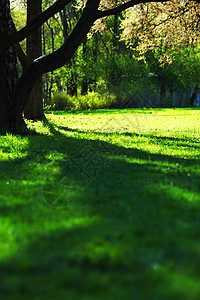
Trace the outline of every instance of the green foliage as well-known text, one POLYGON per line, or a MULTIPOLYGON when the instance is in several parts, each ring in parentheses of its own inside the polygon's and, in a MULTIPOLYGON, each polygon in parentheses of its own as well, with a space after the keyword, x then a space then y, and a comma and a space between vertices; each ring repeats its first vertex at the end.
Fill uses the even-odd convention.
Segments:
POLYGON ((66 93, 55 93, 53 97, 51 103, 51 109, 56 110, 70 109, 75 107, 75 103, 73 101, 72 97, 71 97, 66 93))
POLYGON ((55 110, 72 109, 81 109, 85 110, 90 109, 95 109, 108 108, 117 107, 118 105, 118 101, 117 97, 113 94, 109 93, 105 93, 101 94, 93 92, 89 93, 86 95, 82 95, 74 96, 72 97, 65 92, 61 93, 58 93, 53 96, 51 104, 51 109, 55 110))
POLYGON ((200 51, 200 45, 197 45, 199 46, 191 50, 186 50, 188 49, 182 50, 179 54, 179 55, 174 56, 174 60, 173 63, 171 67, 173 71, 177 78, 177 82, 180 88, 184 90, 190 90, 191 86, 193 86, 196 84, 200 84, 200 54, 199 49, 200 51))
POLYGON ((148 69, 147 69, 145 64, 141 62, 139 62, 129 55, 119 54, 117 54, 113 57, 108 57, 107 59, 103 60, 103 59, 99 61, 99 63, 98 68, 101 75, 107 83, 107 85, 115 86, 119 85, 122 81, 133 83, 140 77, 143 77, 147 75, 148 69))
MULTIPOLYGON (((113 94, 116 95, 117 100, 116 107, 142 107, 157 106, 158 104, 159 94, 155 87, 155 85, 150 72, 148 65, 141 61, 138 61, 134 58, 129 55, 123 55, 125 54, 118 55, 116 54, 115 56, 99 62, 99 73, 104 79, 104 89, 113 94), (105 76, 102 75, 105 74, 105 76)), ((97 90, 99 89, 97 85, 97 90)))
POLYGON ((146 59, 148 62, 149 69, 156 74, 157 74, 161 81, 165 81, 165 85, 170 89, 178 88, 184 91, 190 91, 194 84, 199 82, 200 73, 199 52, 199 46, 191 50, 186 48, 178 53, 174 53, 172 61, 170 64, 166 63, 162 65, 159 64, 160 54, 156 52, 149 51, 146 55, 146 59))
POLYGON ((0 168, 1 172, 0 195, 0 230, 1 234, 0 253, 0 268, 1 276, 0 295, 3 300, 28 299, 32 300, 67 299, 133 299, 164 299, 199 300, 200 291, 199 280, 200 272, 198 267, 199 257, 199 200, 199 178, 200 174, 199 159, 200 109, 132 109, 116 110, 109 110, 58 112, 48 113, 46 122, 28 123, 29 128, 36 131, 34 135, 24 136, 5 135, 0 137, 0 168))
POLYGON ((159 103, 159 93, 158 93, 150 79, 151 78, 138 78, 134 81, 136 82, 131 83, 127 81, 122 81, 118 86, 114 86, 110 87, 110 89, 116 96, 117 94, 118 102, 118 108, 122 108, 124 107, 128 108, 135 107, 157 107, 159 103))

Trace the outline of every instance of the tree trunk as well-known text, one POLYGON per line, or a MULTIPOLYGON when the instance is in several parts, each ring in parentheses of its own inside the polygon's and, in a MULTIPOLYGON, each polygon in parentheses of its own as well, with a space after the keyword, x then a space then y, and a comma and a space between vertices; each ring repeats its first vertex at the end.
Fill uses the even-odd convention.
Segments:
POLYGON ((195 100, 197 96, 198 88, 199 90, 198 83, 195 87, 195 88, 190 99, 190 105, 193 106, 194 106, 195 100))
POLYGON ((116 53, 118 49, 118 15, 115 15, 114 18, 113 34, 113 52, 116 53))
MULTIPOLYGON (((42 96, 42 80, 41 75, 37 80, 30 94, 24 110, 24 118, 34 120, 39 119, 43 119, 44 117, 43 109, 42 96)), ((41 57, 42 53, 41 29, 36 29, 27 39, 27 59, 29 65, 35 58, 41 57)), ((41 5, 42 1, 40 0, 28 0, 27 3, 27 24, 28 24, 41 13, 41 5)))
POLYGON ((40 57, 31 62, 18 80, 13 94, 10 109, 10 125, 15 131, 18 127, 22 119, 22 113, 24 109, 28 97, 34 85, 39 77, 43 74, 57 69, 61 67, 69 61, 73 56, 91 28, 91 27, 97 18, 97 11, 99 6, 100 0, 88 0, 81 17, 70 35, 63 45, 59 49, 48 55, 40 57))
MULTIPOLYGON (((81 95, 86 95, 88 92, 88 83, 87 76, 87 72, 85 72, 85 74, 83 75, 85 75, 83 80, 81 84, 81 95)), ((83 57, 85 58, 87 51, 87 36, 83 42, 83 57)))
MULTIPOLYGON (((17 61, 14 47, 10 47, 4 56, 0 56, 0 131, 4 131, 9 130, 9 105, 11 101, 12 94, 17 80, 18 75, 17 70, 17 61)), ((11 35, 12 31, 10 9, 9 0, 1 0, 0 3, 0 38, 6 34, 11 35)))
MULTIPOLYGON (((52 92, 53 85, 54 83, 53 72, 52 70, 49 77, 50 79, 49 81, 50 85, 48 91, 48 104, 52 103, 51 102, 52 92)), ((55 50, 55 46, 54 31, 52 26, 51 28, 51 25, 47 22, 46 22, 48 27, 49 27, 51 33, 51 37, 52 51, 53 53, 55 50)))
MULTIPOLYGON (((73 58, 69 60, 68 64, 71 68, 71 75, 69 79, 68 77, 67 84, 67 93, 71 96, 77 96, 77 91, 76 76, 74 73, 74 62, 73 58)), ((65 7, 60 13, 60 17, 62 25, 63 36, 65 41, 66 41, 69 35, 70 28, 69 28, 67 20, 67 12, 65 7)))
POLYGON ((62 24, 63 28, 63 32, 64 40, 65 40, 65 42, 68 37, 68 29, 69 31, 67 20, 67 15, 66 8, 64 8, 63 11, 60 12, 60 17, 62 24))

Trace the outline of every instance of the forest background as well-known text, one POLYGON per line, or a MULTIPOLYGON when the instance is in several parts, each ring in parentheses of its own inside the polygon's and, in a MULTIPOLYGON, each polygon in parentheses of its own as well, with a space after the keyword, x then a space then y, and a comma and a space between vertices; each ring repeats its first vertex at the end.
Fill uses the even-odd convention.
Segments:
MULTIPOLYGON (((199 83, 200 79, 199 26, 199 19, 200 11, 199 4, 185 0, 166 3, 154 3, 140 4, 117 15, 107 17, 96 21, 89 34, 71 60, 61 68, 46 74, 42 76, 42 89, 39 97, 43 98, 44 107, 50 109, 85 109, 108 108, 149 107, 155 107, 190 106, 199 105, 200 100, 199 83)), ((59 48, 71 33, 82 13, 85 1, 76 0, 45 23, 41 29, 41 54, 45 55, 59 48)), ((25 26, 27 19, 26 0, 11 1, 13 20, 18 30, 25 26)), ((56 1, 46 0, 42 2, 42 11, 56 1)), ((22 53, 26 56, 27 49, 26 40, 20 43, 22 53)), ((18 63, 19 73, 22 72, 23 63, 18 63)))

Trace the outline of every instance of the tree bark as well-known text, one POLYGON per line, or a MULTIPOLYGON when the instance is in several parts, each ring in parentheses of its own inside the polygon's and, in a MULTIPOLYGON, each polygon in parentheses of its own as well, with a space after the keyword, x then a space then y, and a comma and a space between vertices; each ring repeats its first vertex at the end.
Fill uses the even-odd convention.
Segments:
MULTIPOLYGON (((42 95, 42 77, 40 76, 36 81, 29 95, 28 100, 26 103, 24 111, 24 117, 27 119, 36 120, 40 120, 44 118, 43 106, 42 95)), ((41 30, 42 29, 38 28, 27 38, 27 63, 29 64, 35 59, 41 56, 42 54, 42 49, 41 30)), ((42 0, 28 0, 27 3, 27 24, 29 24, 37 17, 41 14, 41 10, 42 0)))
MULTIPOLYGON (((0 131, 4 131, 9 130, 9 107, 14 89, 17 79, 18 75, 17 70, 17 62, 15 50, 13 46, 6 51, 5 55, 0 57, 0 131)), ((1 0, 0 3, 0 41, 2 36, 8 35, 12 35, 12 25, 11 20, 9 0, 1 0)))

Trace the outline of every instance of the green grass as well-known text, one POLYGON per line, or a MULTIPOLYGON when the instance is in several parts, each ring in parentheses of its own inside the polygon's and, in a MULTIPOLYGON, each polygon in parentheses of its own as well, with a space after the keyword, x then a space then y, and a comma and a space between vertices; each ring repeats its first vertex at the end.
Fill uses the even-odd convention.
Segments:
POLYGON ((71 299, 116 299, 153 300, 172 299, 185 300, 200 299, 199 270, 200 251, 200 109, 126 109, 118 110, 47 112, 47 122, 28 123, 29 129, 34 129, 37 134, 26 136, 14 136, 10 134, 0 137, 0 279, 0 299, 42 299, 71 299))

